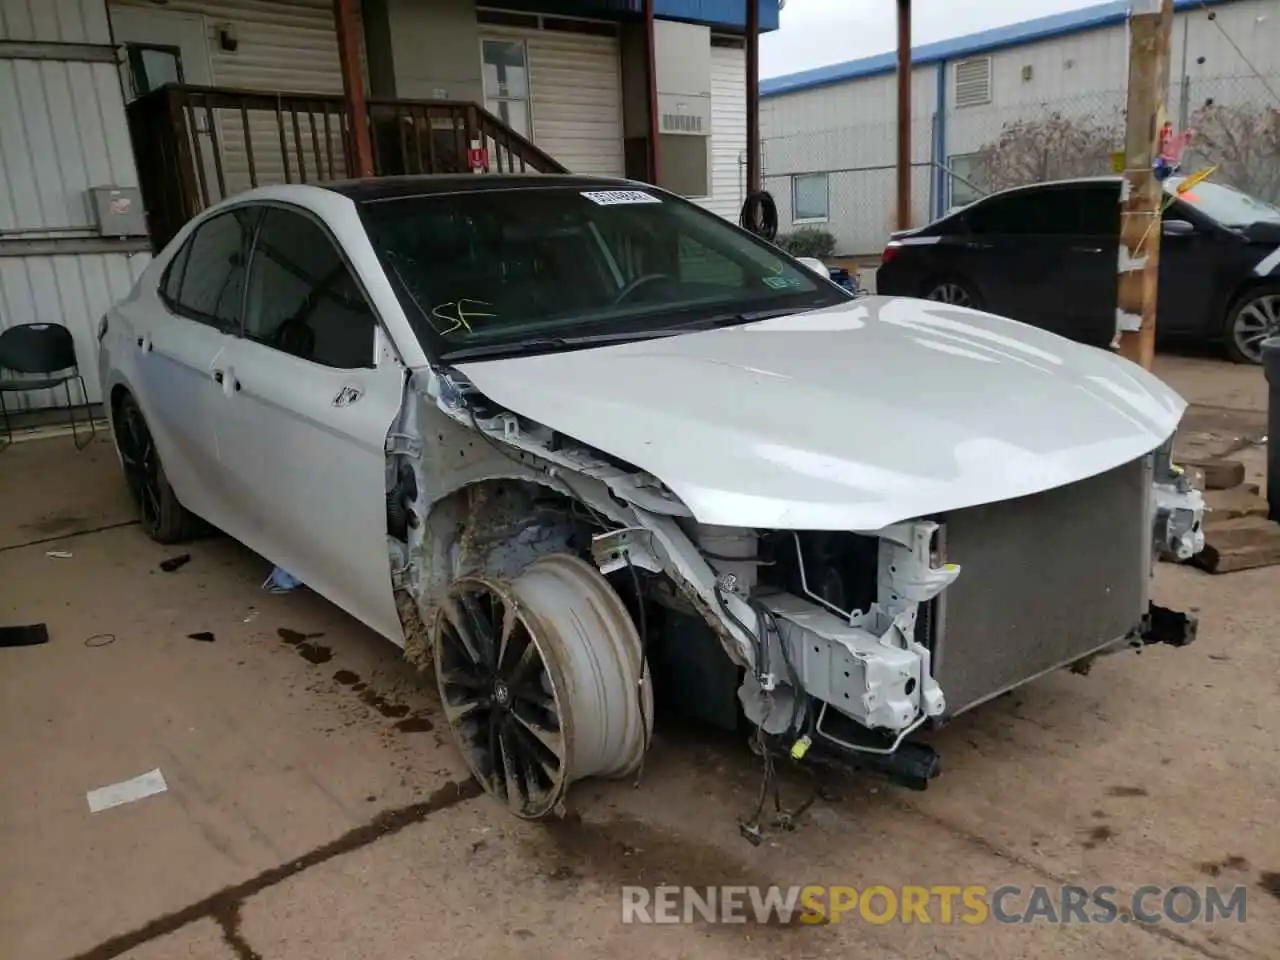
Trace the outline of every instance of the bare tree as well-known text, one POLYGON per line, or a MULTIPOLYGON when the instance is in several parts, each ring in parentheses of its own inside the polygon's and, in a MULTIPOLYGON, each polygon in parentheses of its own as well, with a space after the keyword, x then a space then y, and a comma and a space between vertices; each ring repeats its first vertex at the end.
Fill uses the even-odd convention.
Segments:
POLYGON ((1098 120, 1093 115, 1069 116, 1056 112, 1042 118, 1020 120, 1004 124, 997 138, 980 148, 977 168, 981 184, 991 191, 1038 182, 1084 176, 1104 175, 1111 171, 1111 156, 1121 147, 1122 135, 1119 122, 1098 120))
POLYGON ((1210 101, 1194 113, 1191 122, 1193 137, 1183 169, 1205 165, 1218 164, 1214 179, 1234 186, 1243 191, 1272 202, 1280 202, 1280 109, 1263 105, 1224 106, 1210 101))

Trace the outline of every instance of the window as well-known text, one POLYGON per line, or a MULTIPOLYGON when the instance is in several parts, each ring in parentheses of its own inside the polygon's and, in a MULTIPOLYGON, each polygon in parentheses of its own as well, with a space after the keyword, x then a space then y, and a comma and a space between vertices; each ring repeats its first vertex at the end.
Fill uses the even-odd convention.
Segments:
POLYGON ((349 369, 373 366, 376 319, 363 293, 331 239, 317 223, 305 215, 271 207, 265 211, 254 250, 247 292, 245 333, 249 338, 303 359, 329 367, 349 369))
POLYGON ((988 57, 980 57, 957 62, 955 66, 954 81, 954 93, 955 107, 960 108, 988 104, 992 102, 992 59, 988 57))
POLYGON ((456 360, 455 351, 532 351, 562 348, 552 338, 660 335, 711 319, 733 323, 737 317, 831 306, 848 299, 841 291, 793 264, 783 254, 700 207, 659 190, 588 189, 560 186, 531 186, 523 189, 399 197, 366 202, 358 207, 368 235, 419 338, 429 352, 456 360))
POLYGON ((175 46, 131 43, 125 45, 126 62, 123 66, 127 99, 131 100, 157 89, 167 83, 183 83, 180 50, 175 46))
POLYGON ((523 136, 531 137, 529 98, 529 85, 526 44, 521 41, 489 40, 482 40, 483 82, 487 109, 523 136))
POLYGON ((727 257, 712 250, 703 244, 687 236, 681 236, 679 243, 679 275, 681 282, 690 283, 710 284, 731 288, 741 288, 744 284, 744 268, 727 257))
POLYGON ((214 217, 201 224, 171 265, 161 290, 172 310, 186 317, 231 332, 239 331, 247 256, 256 210, 244 206, 214 217))
POLYGON ((792 178, 792 205, 794 222, 817 221, 826 221, 829 216, 829 179, 827 173, 798 175, 792 178))
POLYGON ((1180 197, 1182 201, 1203 214, 1228 226, 1242 227, 1261 222, 1273 224, 1280 223, 1280 208, 1222 183, 1204 180, 1182 194, 1177 194, 1178 187, 1186 180, 1183 176, 1166 179, 1164 186, 1167 194, 1180 197))
POLYGON ((1102 236, 1119 235, 1119 187, 1105 184, 1085 186, 1030 189, 992 198, 975 205, 964 216, 970 230, 976 234, 1039 236, 1102 236))
POLYGON ((980 189, 982 173, 981 166, 981 154, 972 153, 950 156, 948 166, 952 175, 947 176, 950 182, 950 195, 949 208, 966 206, 982 198, 984 194, 980 189))

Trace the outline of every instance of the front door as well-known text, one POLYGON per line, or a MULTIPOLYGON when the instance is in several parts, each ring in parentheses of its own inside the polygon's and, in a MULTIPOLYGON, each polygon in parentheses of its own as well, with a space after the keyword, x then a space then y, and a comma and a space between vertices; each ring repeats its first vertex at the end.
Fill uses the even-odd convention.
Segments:
MULTIPOLYGON (((208 86, 212 83, 207 25, 204 16, 153 8, 112 6, 109 13, 115 42, 124 48, 120 65, 122 83, 127 103, 168 83, 208 86)), ((223 198, 214 158, 221 139, 216 110, 212 127, 204 111, 191 111, 195 127, 192 132, 202 165, 210 205, 223 198)))
POLYGON ((405 377, 357 280, 325 228, 308 214, 291 207, 266 206, 260 223, 248 274, 243 336, 228 347, 218 365, 227 394, 216 424, 224 474, 234 478, 237 502, 244 506, 237 537, 383 635, 400 642, 402 633, 391 590, 386 527, 386 435, 402 403, 405 377))

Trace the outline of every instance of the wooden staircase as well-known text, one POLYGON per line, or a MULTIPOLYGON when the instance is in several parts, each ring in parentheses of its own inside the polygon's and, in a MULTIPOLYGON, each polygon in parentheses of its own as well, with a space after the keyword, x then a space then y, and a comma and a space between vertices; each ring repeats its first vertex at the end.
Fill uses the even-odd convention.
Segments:
MULTIPOLYGON (((350 124, 342 97, 335 95, 291 93, 171 84, 136 99, 126 109, 154 249, 161 249, 192 216, 219 200, 253 187, 273 184, 322 182, 350 178, 354 172, 350 124)), ((568 169, 478 104, 456 101, 370 99, 368 109, 375 176, 467 173, 468 149, 477 142, 488 150, 491 173, 566 173, 568 169)))

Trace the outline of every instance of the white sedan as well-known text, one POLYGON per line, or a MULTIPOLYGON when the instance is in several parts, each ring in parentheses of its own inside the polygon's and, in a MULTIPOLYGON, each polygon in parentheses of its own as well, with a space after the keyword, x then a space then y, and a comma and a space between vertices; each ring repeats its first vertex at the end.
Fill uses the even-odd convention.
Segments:
POLYGON ((278 565, 434 670, 448 723, 470 768, 487 790, 524 818, 555 812, 572 780, 634 773, 650 743, 656 692, 728 726, 745 725, 766 750, 852 763, 921 789, 939 768, 932 749, 911 735, 1046 672, 1102 652, 1191 637, 1190 623, 1148 602, 1154 556, 1188 557, 1202 546, 1200 498, 1168 459, 1185 403, 1158 380, 1120 358, 999 317, 925 300, 853 297, 772 246, 658 188, 598 178, 467 176, 266 187, 221 203, 186 225, 100 325, 100 365, 121 462, 148 535, 174 543, 212 524, 278 565))

